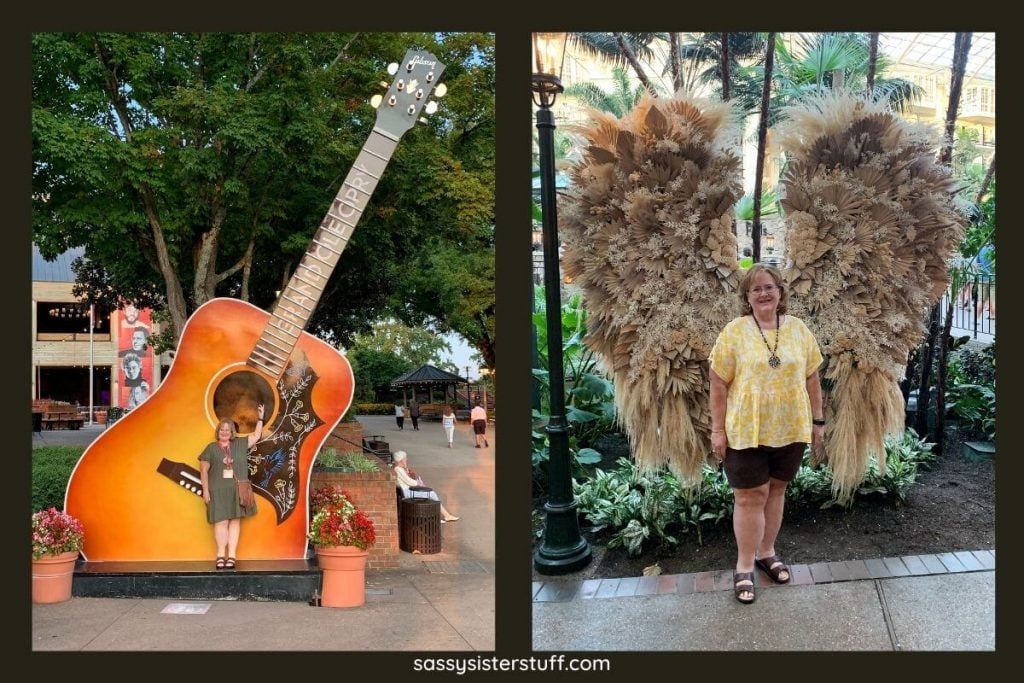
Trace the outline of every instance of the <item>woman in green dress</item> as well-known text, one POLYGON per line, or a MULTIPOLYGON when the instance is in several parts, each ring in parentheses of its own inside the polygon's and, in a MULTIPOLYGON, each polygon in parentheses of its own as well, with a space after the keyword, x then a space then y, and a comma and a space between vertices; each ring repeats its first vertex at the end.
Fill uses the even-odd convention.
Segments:
POLYGON ((208 445, 200 456, 203 497, 207 505, 207 517, 213 528, 217 549, 216 569, 234 569, 242 517, 255 515, 257 510, 255 502, 244 508, 239 501, 237 481, 248 481, 247 451, 262 437, 264 407, 261 403, 257 408, 257 419, 254 431, 246 437, 236 436, 234 421, 226 418, 220 421, 215 432, 216 440, 208 445))

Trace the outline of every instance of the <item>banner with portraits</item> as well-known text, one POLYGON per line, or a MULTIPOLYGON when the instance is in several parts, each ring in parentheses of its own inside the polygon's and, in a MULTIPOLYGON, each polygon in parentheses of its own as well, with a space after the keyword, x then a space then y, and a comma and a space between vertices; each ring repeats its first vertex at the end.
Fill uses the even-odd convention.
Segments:
POLYGON ((147 398, 153 389, 153 352, 149 338, 152 332, 151 309, 137 309, 133 304, 127 304, 117 311, 118 339, 118 406, 127 409, 134 408, 147 398))

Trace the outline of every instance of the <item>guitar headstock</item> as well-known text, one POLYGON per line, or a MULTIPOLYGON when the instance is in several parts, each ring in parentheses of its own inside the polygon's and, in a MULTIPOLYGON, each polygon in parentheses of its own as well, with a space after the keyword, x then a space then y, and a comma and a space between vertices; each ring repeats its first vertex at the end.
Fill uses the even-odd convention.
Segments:
POLYGON ((394 78, 385 95, 375 95, 370 102, 377 108, 376 127, 399 138, 420 120, 420 114, 425 110, 427 114, 432 114, 437 108, 436 102, 427 100, 435 90, 438 97, 443 96, 447 87, 437 83, 446 66, 429 52, 417 50, 408 50, 401 63, 389 65, 389 72, 394 78))

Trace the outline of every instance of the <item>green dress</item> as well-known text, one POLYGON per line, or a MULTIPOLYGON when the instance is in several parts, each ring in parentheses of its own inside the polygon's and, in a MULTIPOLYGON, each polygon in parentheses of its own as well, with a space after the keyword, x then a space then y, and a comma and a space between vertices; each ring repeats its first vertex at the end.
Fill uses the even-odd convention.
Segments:
POLYGON ((232 440, 231 450, 233 478, 224 478, 223 473, 225 469, 223 453, 217 442, 209 443, 198 459, 210 463, 208 478, 211 502, 207 507, 208 522, 213 523, 225 520, 255 515, 257 511, 255 502, 248 508, 241 507, 239 501, 236 481, 247 481, 249 473, 247 459, 248 445, 246 437, 237 437, 232 440))

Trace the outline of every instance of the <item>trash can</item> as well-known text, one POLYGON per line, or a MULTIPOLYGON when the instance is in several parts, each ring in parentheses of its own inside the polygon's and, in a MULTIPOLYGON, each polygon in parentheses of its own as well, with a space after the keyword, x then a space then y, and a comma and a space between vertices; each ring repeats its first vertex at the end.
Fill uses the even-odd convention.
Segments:
POLYGON ((422 554, 433 554, 441 552, 441 525, 440 502, 424 497, 409 497, 402 500, 400 504, 400 550, 407 552, 418 552, 422 554))

